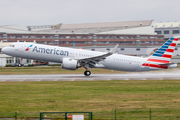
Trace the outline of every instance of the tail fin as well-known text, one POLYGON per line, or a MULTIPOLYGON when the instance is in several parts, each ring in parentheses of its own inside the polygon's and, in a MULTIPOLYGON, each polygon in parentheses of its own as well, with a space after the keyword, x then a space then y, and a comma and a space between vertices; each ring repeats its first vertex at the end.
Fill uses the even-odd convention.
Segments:
POLYGON ((166 64, 170 63, 170 61, 172 57, 174 50, 176 46, 176 44, 178 40, 178 38, 171 38, 165 42, 162 46, 149 57, 148 57, 147 61, 152 62, 153 62, 161 64, 166 64))
MULTIPOLYGON (((147 58, 146 62, 142 64, 142 66, 150 68, 153 70, 154 69, 164 69, 173 68, 172 66, 171 68, 172 64, 173 63, 170 63, 171 58, 173 54, 174 50, 176 46, 176 44, 178 40, 178 38, 171 38, 167 41, 149 57, 147 58)), ((177 63, 176 65, 173 66, 177 67, 177 63)))

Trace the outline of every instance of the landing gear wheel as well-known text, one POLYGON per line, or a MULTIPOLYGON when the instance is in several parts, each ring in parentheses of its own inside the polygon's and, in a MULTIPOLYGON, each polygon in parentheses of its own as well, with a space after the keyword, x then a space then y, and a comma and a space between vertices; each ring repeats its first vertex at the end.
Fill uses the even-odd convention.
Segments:
POLYGON ((91 74, 91 72, 89 71, 85 71, 84 74, 86 76, 90 76, 91 74))

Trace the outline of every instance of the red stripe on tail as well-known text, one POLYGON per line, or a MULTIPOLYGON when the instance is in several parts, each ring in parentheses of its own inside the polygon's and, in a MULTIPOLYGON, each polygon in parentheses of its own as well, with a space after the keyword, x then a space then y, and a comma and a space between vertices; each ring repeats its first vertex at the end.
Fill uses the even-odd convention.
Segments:
POLYGON ((171 58, 173 56, 171 55, 163 54, 162 57, 171 58))
POLYGON ((172 43, 169 45, 175 47, 176 45, 176 43, 172 43))
POLYGON ((174 38, 174 41, 178 41, 178 38, 174 38))
POLYGON ((156 62, 163 63, 169 63, 170 61, 163 60, 153 59, 150 58, 146 61, 156 62))
POLYGON ((166 52, 174 52, 174 49, 167 49, 166 52))
POLYGON ((164 69, 167 69, 169 67, 166 65, 159 65, 153 64, 143 63, 142 66, 152 67, 164 69))

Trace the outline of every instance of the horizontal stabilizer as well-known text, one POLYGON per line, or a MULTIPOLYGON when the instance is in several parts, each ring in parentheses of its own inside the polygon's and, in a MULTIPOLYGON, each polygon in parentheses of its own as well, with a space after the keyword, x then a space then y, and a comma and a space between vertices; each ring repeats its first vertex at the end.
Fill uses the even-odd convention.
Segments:
POLYGON ((164 65, 169 66, 173 64, 176 64, 174 63, 162 64, 161 63, 158 65, 164 65))

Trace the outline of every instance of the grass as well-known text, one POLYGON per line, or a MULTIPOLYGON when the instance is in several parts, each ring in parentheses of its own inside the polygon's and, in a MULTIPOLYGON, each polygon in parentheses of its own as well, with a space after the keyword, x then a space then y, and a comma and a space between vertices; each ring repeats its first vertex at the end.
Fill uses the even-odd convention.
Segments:
MULTIPOLYGON (((98 119, 107 118, 105 119, 110 119, 114 118, 114 111, 116 108, 117 118, 135 119, 135 116, 137 120, 149 118, 150 110, 151 109, 153 117, 160 116, 164 119, 179 119, 180 103, 180 90, 179 88, 180 84, 180 80, 149 80, 145 81, 141 80, 125 80, 123 81, 57 81, 25 82, 0 82, 0 117, 10 117, 14 116, 14 112, 18 112, 18 116, 39 117, 39 112, 43 112, 48 111, 48 112, 81 111, 88 111, 93 112, 93 118, 98 119)), ((82 67, 76 71, 64 70, 59 67, 6 67, 4 68, 0 68, 0 74, 83 74, 84 70, 82 67)), ((91 69, 92 74, 101 73, 124 73, 120 71, 115 71, 100 69, 91 69)), ((161 118, 157 117, 157 120, 161 118)))
MULTIPOLYGON (((141 80, 131 80, 127 81, 60 81, 44 82, 46 81, 38 82, 0 82, 0 112, 29 112, 62 111, 92 111, 96 115, 104 114, 105 115, 110 114, 110 117, 112 117, 112 110, 115 109, 125 115, 126 113, 122 113, 123 108, 130 111, 137 108, 141 108, 149 111, 149 107, 150 108, 172 108, 174 109, 179 108, 180 104, 180 80, 149 80, 145 81, 141 80)), ((149 112, 147 113, 149 116, 149 112)))

